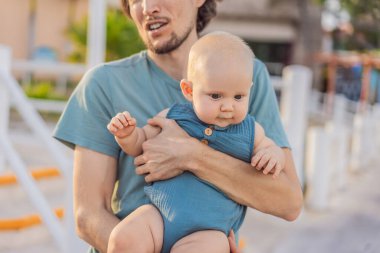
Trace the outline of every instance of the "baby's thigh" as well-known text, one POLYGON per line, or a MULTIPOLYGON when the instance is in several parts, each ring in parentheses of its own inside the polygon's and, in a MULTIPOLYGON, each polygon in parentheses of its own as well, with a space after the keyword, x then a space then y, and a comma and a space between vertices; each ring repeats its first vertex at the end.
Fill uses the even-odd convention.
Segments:
POLYGON ((158 210, 152 205, 143 205, 137 209, 121 221, 114 229, 111 234, 110 242, 120 246, 119 248, 141 248, 143 243, 145 249, 147 247, 155 250, 153 252, 159 252, 162 247, 163 235, 163 223, 162 218, 158 210))
POLYGON ((171 253, 199 253, 203 252, 212 253, 230 253, 230 248, 227 237, 223 232, 214 230, 205 230, 196 232, 184 237, 175 243, 171 250, 171 253))

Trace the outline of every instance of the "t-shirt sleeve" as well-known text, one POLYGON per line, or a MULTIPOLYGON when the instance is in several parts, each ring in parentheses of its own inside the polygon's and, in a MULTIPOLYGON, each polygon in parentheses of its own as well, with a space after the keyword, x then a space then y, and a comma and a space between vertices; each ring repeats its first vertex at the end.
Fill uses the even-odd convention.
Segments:
POLYGON ((282 122, 280 116, 279 109, 275 93, 270 81, 270 77, 265 65, 259 60, 255 58, 254 66, 253 87, 251 93, 250 104, 250 108, 249 113, 255 117, 255 120, 261 124, 265 131, 266 136, 272 139, 278 146, 283 147, 290 147, 287 137, 284 130, 282 122))
POLYGON ((109 121, 112 117, 114 113, 112 102, 112 97, 107 80, 106 66, 99 66, 87 72, 78 85, 71 96, 62 115, 59 120, 53 134, 55 138, 71 148, 73 148, 77 145, 114 157, 118 157, 120 150, 112 134, 108 131, 106 127, 109 121))

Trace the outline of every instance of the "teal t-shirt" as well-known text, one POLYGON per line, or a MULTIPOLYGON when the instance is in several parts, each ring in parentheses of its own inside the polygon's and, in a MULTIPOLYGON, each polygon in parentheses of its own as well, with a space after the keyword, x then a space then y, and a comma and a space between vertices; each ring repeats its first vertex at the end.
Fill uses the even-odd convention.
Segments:
MULTIPOLYGON (((143 52, 121 60, 103 64, 88 71, 82 79, 71 96, 54 132, 54 137, 72 148, 78 145, 117 158, 118 162, 117 188, 112 207, 119 218, 123 218, 139 206, 149 202, 142 189, 145 184, 144 177, 136 174, 133 158, 121 151, 112 134, 105 128, 113 116, 122 111, 128 111, 136 118, 138 127, 144 126, 149 118, 153 117, 159 112, 175 103, 186 102, 179 87, 179 81, 172 78, 165 73, 148 57, 147 52, 143 52)), ((274 140, 280 147, 289 147, 287 139, 280 119, 278 107, 274 91, 270 83, 269 75, 265 66, 261 61, 255 59, 254 66, 253 84, 250 97, 250 106, 249 111, 264 128, 267 136, 274 140)))

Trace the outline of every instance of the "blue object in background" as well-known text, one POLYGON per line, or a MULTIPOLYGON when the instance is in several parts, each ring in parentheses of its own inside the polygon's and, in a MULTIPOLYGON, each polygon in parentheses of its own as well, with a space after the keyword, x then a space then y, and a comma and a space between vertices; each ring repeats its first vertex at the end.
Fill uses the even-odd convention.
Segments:
POLYGON ((380 70, 378 69, 372 69, 370 79, 370 86, 371 102, 375 103, 379 103, 380 101, 380 70))
POLYGON ((338 67, 337 69, 336 82, 336 93, 344 95, 347 98, 353 101, 359 101, 360 97, 362 82, 362 74, 363 68, 361 64, 357 64, 351 67, 338 67))
POLYGON ((51 48, 47 46, 39 46, 41 47, 37 47, 33 52, 32 56, 32 60, 42 61, 55 62, 58 60, 57 55, 55 51, 51 48))

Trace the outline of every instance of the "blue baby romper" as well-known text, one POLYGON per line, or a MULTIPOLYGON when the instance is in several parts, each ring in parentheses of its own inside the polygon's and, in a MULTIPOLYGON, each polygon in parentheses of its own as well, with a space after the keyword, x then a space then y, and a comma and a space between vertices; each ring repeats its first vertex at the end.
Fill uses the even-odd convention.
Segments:
MULTIPOLYGON (((246 211, 246 207, 239 204, 232 200, 217 188, 211 184, 200 179, 190 172, 186 172, 178 176, 167 180, 155 182, 145 187, 145 191, 150 200, 159 210, 162 216, 164 223, 164 239, 162 253, 169 253, 173 245, 181 238, 194 232, 202 230, 216 230, 224 232, 227 235, 232 228, 236 233, 240 227, 244 219, 246 211)), ((231 125, 225 128, 207 125, 199 120, 194 112, 191 103, 185 104, 176 104, 171 107, 167 115, 167 118, 173 119, 191 136, 207 144, 211 147, 246 162, 250 162, 253 153, 254 135, 254 118, 249 115, 239 125, 231 125)))

